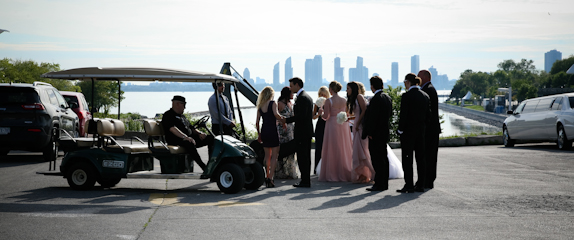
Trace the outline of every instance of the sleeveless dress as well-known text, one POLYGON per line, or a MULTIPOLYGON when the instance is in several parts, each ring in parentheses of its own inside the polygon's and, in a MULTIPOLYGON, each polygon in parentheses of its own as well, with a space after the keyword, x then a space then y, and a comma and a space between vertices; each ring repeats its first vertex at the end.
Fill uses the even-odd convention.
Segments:
POLYGON ((263 123, 261 129, 261 138, 263 147, 275 147, 279 146, 279 136, 276 125, 276 119, 272 109, 272 105, 275 101, 269 101, 267 112, 264 113, 260 108, 259 110, 261 115, 263 119, 263 123))
POLYGON ((361 138, 362 131, 363 127, 361 123, 359 123, 359 117, 363 109, 361 109, 357 99, 353 110, 355 117, 353 127, 353 149, 352 153, 353 165, 352 178, 353 182, 358 183, 368 183, 374 178, 375 172, 371 162, 370 152, 368 146, 368 138, 364 139, 361 138))
POLYGON ((330 181, 339 182, 344 181, 348 182, 352 181, 351 175, 352 169, 352 142, 349 124, 345 122, 342 124, 337 123, 337 114, 346 111, 346 107, 338 108, 332 108, 332 99, 329 99, 329 108, 325 110, 323 117, 326 120, 323 143, 322 156, 319 177, 319 181, 330 181))
MULTIPOLYGON (((275 178, 280 179, 294 179, 298 178, 298 171, 297 162, 295 158, 295 153, 294 153, 282 159, 278 159, 275 174, 275 178)), ((278 120, 277 123, 277 128, 279 135, 279 142, 282 144, 290 141, 294 139, 294 123, 286 123, 287 129, 285 130, 278 120)), ((294 112, 290 106, 286 106, 279 114, 287 118, 294 116, 294 112)))

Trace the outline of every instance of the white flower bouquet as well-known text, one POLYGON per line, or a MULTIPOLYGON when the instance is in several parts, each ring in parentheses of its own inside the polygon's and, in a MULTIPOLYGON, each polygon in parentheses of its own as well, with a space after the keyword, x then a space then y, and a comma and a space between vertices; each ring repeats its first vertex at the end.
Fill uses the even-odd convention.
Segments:
POLYGON ((338 124, 342 124, 347 121, 348 117, 346 112, 343 111, 337 114, 337 122, 338 124))
POLYGON ((320 97, 316 100, 315 105, 319 108, 323 107, 324 103, 325 103, 326 99, 325 97, 320 97))

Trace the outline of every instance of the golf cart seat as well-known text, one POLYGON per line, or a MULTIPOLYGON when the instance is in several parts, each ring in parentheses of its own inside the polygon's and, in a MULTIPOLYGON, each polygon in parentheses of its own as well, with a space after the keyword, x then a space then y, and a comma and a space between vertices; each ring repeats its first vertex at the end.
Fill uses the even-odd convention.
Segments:
MULTIPOLYGON (((74 137, 67 131, 63 129, 60 129, 62 134, 59 140, 59 145, 62 150, 66 152, 72 151, 85 148, 91 148, 97 145, 98 141, 97 135, 95 134, 91 137, 74 137)), ((89 122, 84 129, 86 134, 92 133, 96 133, 96 124, 94 123, 99 119, 93 119, 89 121, 93 121, 94 121, 93 125, 89 122)))
POLYGON ((97 122, 97 131, 99 136, 110 141, 104 140, 102 146, 105 151, 116 152, 122 152, 130 154, 133 153, 149 153, 150 151, 144 143, 135 145, 121 145, 112 137, 123 136, 125 133, 125 126, 123 122, 119 120, 107 119, 99 119, 97 122))
POLYGON ((159 121, 151 120, 144 120, 144 128, 145 132, 148 136, 148 147, 152 153, 159 153, 182 154, 186 154, 186 150, 182 147, 174 145, 167 145, 165 140, 164 133, 163 129, 159 121), (157 138, 160 145, 154 145, 154 138, 157 138))

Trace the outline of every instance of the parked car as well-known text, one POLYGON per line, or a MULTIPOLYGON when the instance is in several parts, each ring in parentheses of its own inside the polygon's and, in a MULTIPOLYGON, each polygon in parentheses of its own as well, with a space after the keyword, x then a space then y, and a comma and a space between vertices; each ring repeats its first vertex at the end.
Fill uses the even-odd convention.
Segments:
POLYGON ((515 111, 508 111, 509 117, 503 122, 503 139, 505 147, 513 147, 516 142, 522 143, 527 142, 556 142, 559 149, 571 149, 574 138, 574 93, 561 94, 530 99, 524 101, 517 107, 515 111))
POLYGON ((57 157, 58 147, 57 141, 60 137, 61 129, 65 130, 73 135, 77 136, 79 130, 78 117, 68 105, 65 100, 56 88, 49 84, 40 82, 36 82, 32 84, 14 83, 0 83, 0 156, 4 156, 11 150, 41 151, 44 155, 45 160, 49 161, 53 160, 57 157))
POLYGON ((87 102, 83 94, 78 92, 60 91, 60 92, 68 104, 76 114, 79 119, 79 136, 85 137, 85 131, 86 124, 92 117, 87 102))

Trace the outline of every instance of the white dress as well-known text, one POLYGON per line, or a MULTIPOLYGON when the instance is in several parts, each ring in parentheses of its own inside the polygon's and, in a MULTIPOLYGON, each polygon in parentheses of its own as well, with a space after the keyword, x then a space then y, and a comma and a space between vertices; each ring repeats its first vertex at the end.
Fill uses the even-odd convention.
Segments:
POLYGON ((388 154, 387 155, 389 163, 389 179, 395 179, 404 178, 404 174, 402 166, 402 163, 397 157, 392 150, 388 144, 387 145, 387 150, 388 154))

